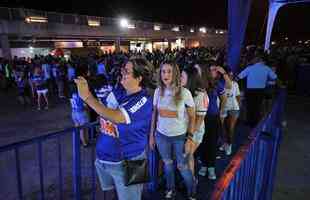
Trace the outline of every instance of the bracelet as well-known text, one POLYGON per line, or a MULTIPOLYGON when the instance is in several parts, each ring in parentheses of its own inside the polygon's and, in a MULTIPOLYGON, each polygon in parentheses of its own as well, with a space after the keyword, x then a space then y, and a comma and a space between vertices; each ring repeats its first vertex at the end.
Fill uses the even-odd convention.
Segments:
POLYGON ((193 139, 193 136, 187 136, 187 140, 195 141, 193 139))
POLYGON ((187 132, 187 136, 192 138, 194 136, 193 133, 187 132))
POLYGON ((84 102, 88 102, 87 101, 91 96, 91 94, 89 94, 84 100, 84 102))

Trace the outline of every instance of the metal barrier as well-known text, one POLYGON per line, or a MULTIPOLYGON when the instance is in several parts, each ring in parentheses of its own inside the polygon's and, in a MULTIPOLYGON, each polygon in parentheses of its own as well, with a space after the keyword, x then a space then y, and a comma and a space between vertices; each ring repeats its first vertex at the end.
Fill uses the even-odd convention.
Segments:
MULTIPOLYGON (((57 147, 58 155, 57 153, 58 167, 58 183, 59 199, 63 199, 63 171, 62 167, 63 163, 62 153, 62 147, 61 142, 63 137, 68 134, 72 134, 72 138, 73 166, 72 172, 73 178, 73 186, 74 196, 76 200, 80 199, 81 193, 81 173, 80 150, 80 145, 79 130, 83 128, 90 128, 91 138, 94 138, 94 128, 98 123, 91 123, 82 127, 71 128, 61 131, 34 138, 29 140, 23 141, 0 147, 0 154, 11 151, 14 151, 15 156, 16 178, 16 185, 18 193, 18 199, 23 199, 25 194, 23 192, 23 186, 22 173, 21 169, 22 163, 20 157, 20 149, 26 146, 37 145, 37 151, 39 167, 40 199, 45 199, 45 191, 43 167, 43 152, 42 147, 43 143, 49 140, 57 138, 57 147)), ((95 156, 94 147, 92 147, 91 156, 93 162, 92 167, 93 171, 92 176, 92 199, 94 199, 95 193, 95 187, 96 180, 94 170, 95 172, 94 164, 95 156)))
MULTIPOLYGON (((72 134, 72 175, 73 179, 72 182, 73 198, 77 200, 81 199, 82 192, 81 183, 81 165, 86 163, 81 161, 81 148, 79 135, 79 131, 84 128, 89 128, 90 132, 90 142, 95 143, 94 131, 98 123, 90 123, 86 125, 79 127, 71 128, 61 131, 52 133, 42 136, 20 142, 15 143, 0 147, 0 155, 13 151, 14 152, 16 173, 16 182, 17 194, 15 199, 24 199, 26 194, 23 189, 25 184, 23 184, 23 174, 21 169, 24 163, 21 160, 21 151, 20 149, 26 146, 33 146, 37 145, 36 152, 38 156, 39 178, 38 182, 39 182, 40 197, 36 197, 35 199, 46 199, 45 190, 49 186, 45 185, 45 180, 43 163, 43 150, 42 145, 48 141, 53 139, 57 139, 57 154, 58 166, 54 169, 58 171, 58 199, 67 199, 63 196, 64 194, 64 182, 63 163, 66 162, 63 157, 66 157, 62 153, 63 145, 62 147, 61 143, 63 139, 61 139, 67 135, 72 134)), ((91 167, 91 199, 94 200, 96 199, 97 186, 96 181, 95 168, 94 164, 95 158, 95 145, 91 145, 90 149, 91 167)), ((156 155, 152 152, 149 153, 150 173, 151 177, 156 177, 157 173, 156 167, 157 163, 156 159, 157 159, 156 155)), ((157 184, 155 182, 151 182, 148 184, 148 188, 150 191, 154 191, 157 184)), ((108 195, 105 192, 100 199, 109 199, 108 195)), ((35 174, 30 175, 35 177, 35 174)), ((14 189, 14 186, 9 186, 14 189)))
MULTIPOLYGON (((281 124, 286 96, 286 90, 280 90, 277 99, 274 104, 272 112, 266 117, 261 122, 251 133, 246 143, 239 150, 233 158, 221 177, 215 186, 211 199, 214 200, 220 200, 249 199, 254 200, 258 199, 267 200, 271 199, 276 166, 277 157, 282 134, 281 124)), ((19 199, 24 199, 25 193, 23 189, 23 176, 21 168, 23 164, 21 161, 21 148, 27 146, 32 146, 37 145, 36 150, 38 157, 40 199, 45 199, 46 195, 45 193, 46 189, 44 172, 43 149, 43 144, 50 140, 57 139, 57 154, 58 166, 56 169, 58 172, 58 191, 59 199, 64 199, 64 185, 63 181, 64 177, 63 169, 64 157, 62 153, 63 148, 61 144, 62 138, 66 135, 72 134, 72 175, 73 179, 72 184, 73 194, 73 198, 77 200, 81 199, 82 192, 81 183, 81 154, 79 132, 82 128, 90 128, 90 138, 94 141, 94 133, 97 123, 90 123, 81 127, 72 128, 38 137, 28 140, 0 147, 0 155, 12 151, 14 152, 15 161, 17 197, 19 199)), ((151 151, 148 156, 150 164, 150 174, 152 179, 148 186, 148 191, 155 191, 158 185, 157 180, 158 166, 158 155, 151 151)), ((96 200, 97 187, 94 162, 95 160, 95 147, 93 144, 90 149, 91 167, 91 199, 96 200)), ((104 192, 104 198, 100 199, 107 199, 104 192)))
POLYGON ((221 177, 216 184, 211 196, 211 200, 259 200, 271 200, 277 161, 278 153, 282 135, 282 129, 281 125, 286 97, 286 90, 281 88, 278 92, 277 98, 274 103, 271 113, 265 117, 251 133, 245 144, 241 147, 233 158, 221 177))

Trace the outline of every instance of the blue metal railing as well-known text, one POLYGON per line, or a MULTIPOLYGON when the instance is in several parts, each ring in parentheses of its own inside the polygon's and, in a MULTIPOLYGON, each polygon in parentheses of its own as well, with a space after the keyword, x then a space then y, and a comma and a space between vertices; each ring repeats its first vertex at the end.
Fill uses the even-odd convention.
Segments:
MULTIPOLYGON (((233 158, 216 185, 211 198, 213 200, 220 200, 249 199, 254 200, 258 199, 267 200, 271 199, 274 178, 275 174, 277 157, 282 134, 281 124, 286 96, 285 90, 280 90, 278 97, 274 104, 272 112, 260 122, 260 123, 251 133, 246 143, 239 150, 233 158)), ((9 188, 17 187, 17 193, 15 199, 24 199, 28 191, 24 190, 22 167, 23 163, 21 157, 21 148, 28 146, 36 146, 36 151, 38 156, 39 178, 38 183, 40 197, 36 197, 36 199, 45 199, 47 195, 45 192, 48 186, 44 171, 44 156, 43 145, 48 141, 56 138, 57 144, 56 143, 58 167, 54 168, 58 171, 58 185, 59 199, 68 199, 63 195, 65 194, 64 185, 64 179, 66 175, 63 170, 66 154, 62 154, 63 149, 62 138, 71 134, 72 144, 72 174, 73 180, 70 186, 73 190, 73 198, 77 200, 81 199, 82 191, 81 158, 79 131, 84 128, 88 128, 90 133, 91 142, 94 142, 94 134, 97 123, 90 123, 81 127, 72 128, 23 141, 0 147, 0 155, 13 151, 15 160, 16 178, 16 185, 9 188)), ((150 164, 150 174, 152 179, 148 186, 148 191, 154 191, 158 185, 156 177, 158 177, 158 155, 151 151, 148 156, 150 164)), ((94 162, 95 160, 95 146, 91 145, 90 153, 91 163, 91 199, 95 200, 97 195, 97 187, 94 162)), ((109 199, 105 192, 103 199, 109 199)))
MULTIPOLYGON (((45 191, 48 186, 46 183, 44 174, 43 148, 43 144, 53 139, 56 139, 56 146, 58 166, 54 170, 58 170, 58 199, 67 199, 63 196, 65 192, 64 187, 64 181, 63 162, 69 162, 64 160, 65 155, 61 154, 63 150, 62 139, 66 135, 72 134, 72 174, 73 180, 71 186, 73 190, 73 198, 77 200, 81 199, 82 192, 81 171, 81 163, 83 163, 81 157, 81 148, 79 135, 79 131, 84 128, 88 128, 90 133, 91 142, 95 143, 94 133, 98 123, 97 122, 78 127, 72 128, 38 137, 32 139, 19 142, 0 147, 0 156, 11 151, 14 151, 15 157, 16 179, 16 185, 8 187, 11 188, 17 188, 17 195, 13 199, 25 199, 25 196, 34 191, 24 191, 23 177, 25 175, 21 169, 23 165, 21 157, 20 149, 26 146, 36 146, 36 152, 38 156, 39 178, 38 182, 39 194, 40 196, 35 199, 46 199, 45 191)), ((90 195, 92 200, 96 199, 97 186, 94 161, 95 161, 95 146, 91 145, 90 149, 91 167, 91 193, 90 195)), ((154 152, 149 152, 150 173, 151 177, 157 177, 157 156, 154 152)), ((148 183, 148 191, 154 191, 157 185, 155 180, 148 183)), ((104 199, 109 199, 108 195, 104 193, 104 199)), ((31 174, 27 175, 31 177, 31 174)), ((35 188, 31 189, 35 191, 35 188)))
MULTIPOLYGON (((81 194, 81 159, 80 144, 79 131, 84 128, 90 129, 90 138, 94 138, 94 130, 97 123, 90 123, 84 126, 72 128, 38 137, 32 139, 19 142, 0 147, 0 155, 13 150, 15 157, 16 178, 17 196, 13 199, 24 199, 25 195, 24 192, 23 175, 21 169, 23 165, 21 157, 20 149, 26 146, 32 146, 37 145, 36 152, 38 156, 39 178, 39 185, 40 195, 39 199, 45 199, 45 193, 46 187, 45 183, 43 153, 43 147, 42 147, 45 142, 53 139, 57 139, 58 180, 59 199, 64 199, 63 197, 64 191, 63 187, 64 185, 63 180, 64 176, 63 169, 63 163, 65 162, 63 159, 62 150, 63 148, 61 143, 62 139, 65 135, 72 134, 72 144, 73 161, 72 165, 73 167, 72 172, 73 180, 72 184, 73 188, 73 193, 74 199, 80 200, 81 194)), ((95 199, 96 185, 95 170, 94 166, 95 154, 95 148, 93 145, 91 150, 92 168, 92 172, 91 176, 92 182, 91 186, 92 188, 92 199, 95 199)))
POLYGON ((274 182, 278 153, 282 135, 282 129, 281 124, 284 111, 284 107, 286 99, 286 89, 280 89, 276 100, 273 106, 271 113, 267 115, 251 133, 246 143, 241 147, 233 158, 216 185, 211 197, 212 200, 235 200, 239 199, 252 200, 271 200, 274 182))

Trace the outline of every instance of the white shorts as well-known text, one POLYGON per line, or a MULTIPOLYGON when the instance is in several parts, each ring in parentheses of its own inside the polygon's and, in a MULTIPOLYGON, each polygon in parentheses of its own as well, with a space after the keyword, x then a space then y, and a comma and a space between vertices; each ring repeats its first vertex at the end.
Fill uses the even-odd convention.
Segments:
POLYGON ((37 94, 46 94, 48 91, 48 89, 45 89, 41 90, 37 90, 37 94))
MULTIPOLYGON (((204 136, 205 132, 203 129, 202 131, 200 130, 196 132, 193 134, 193 139, 196 144, 198 144, 202 143, 204 136)), ((202 123, 204 123, 203 121, 202 123)))

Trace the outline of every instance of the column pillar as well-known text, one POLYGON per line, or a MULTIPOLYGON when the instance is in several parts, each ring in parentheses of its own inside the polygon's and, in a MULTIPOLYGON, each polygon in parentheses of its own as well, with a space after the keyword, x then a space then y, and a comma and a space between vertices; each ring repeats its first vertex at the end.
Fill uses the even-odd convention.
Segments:
POLYGON ((120 52, 121 49, 120 48, 121 44, 119 43, 121 43, 120 38, 118 38, 114 40, 115 48, 115 50, 117 53, 120 52))
POLYGON ((0 43, 2 51, 3 58, 7 59, 11 59, 12 58, 10 45, 9 42, 8 35, 6 34, 1 34, 0 37, 0 43))

